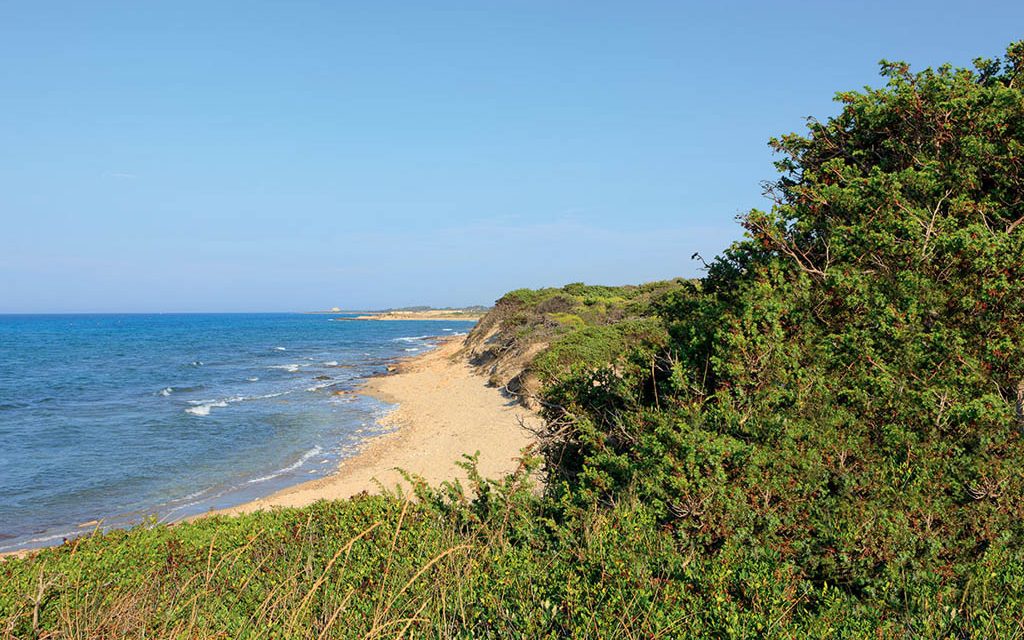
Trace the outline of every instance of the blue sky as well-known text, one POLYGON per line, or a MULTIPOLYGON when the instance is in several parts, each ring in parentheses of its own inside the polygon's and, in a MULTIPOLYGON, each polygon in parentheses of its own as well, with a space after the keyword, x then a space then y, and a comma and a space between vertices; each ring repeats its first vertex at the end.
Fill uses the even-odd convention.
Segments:
POLYGON ((921 67, 998 55, 1024 24, 1024 3, 857 2, 575 2, 512 0, 501 2, 47 2, 0 2, 0 312, 260 311, 490 303, 508 289, 585 282, 615 284, 700 274, 693 252, 712 257, 740 234, 735 215, 764 203, 759 182, 774 176, 768 137, 803 128, 804 117, 835 114, 834 92, 878 83, 878 59, 903 59, 921 67))

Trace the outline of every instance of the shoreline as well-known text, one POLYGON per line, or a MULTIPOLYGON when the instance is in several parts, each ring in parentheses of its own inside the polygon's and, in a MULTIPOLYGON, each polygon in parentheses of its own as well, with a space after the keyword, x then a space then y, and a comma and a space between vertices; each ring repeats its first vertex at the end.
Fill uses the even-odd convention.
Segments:
POLYGON ((438 346, 430 351, 398 361, 388 373, 367 379, 356 392, 397 406, 377 422, 392 430, 366 439, 357 454, 342 461, 330 475, 287 487, 265 497, 224 509, 214 510, 185 519, 189 521, 213 515, 232 515, 280 507, 303 507, 320 500, 346 499, 362 493, 380 493, 380 488, 410 490, 411 486, 397 469, 421 477, 434 487, 445 481, 466 479, 466 472, 455 464, 466 454, 479 452, 478 469, 484 477, 498 477, 516 470, 524 449, 535 444, 535 437, 520 422, 540 426, 540 417, 505 396, 495 388, 458 353, 463 346, 464 336, 440 339, 438 346))
MULTIPOLYGON (((280 507, 303 507, 320 500, 346 499, 362 493, 379 493, 381 487, 408 491, 412 488, 397 469, 422 477, 434 487, 447 480, 466 479, 466 472, 455 464, 466 454, 480 453, 478 468, 483 476, 494 478, 513 472, 517 468, 523 449, 534 444, 536 438, 519 422, 540 426, 539 416, 503 395, 499 389, 488 386, 486 377, 476 371, 460 353, 466 336, 436 336, 437 346, 429 351, 393 361, 385 373, 366 378, 352 393, 366 395, 396 406, 377 421, 389 431, 364 439, 357 453, 341 461, 329 475, 289 486, 262 497, 229 507, 211 510, 173 521, 169 526, 217 515, 233 515, 280 507)), ((25 556, 59 544, 0 552, 0 560, 25 556)))

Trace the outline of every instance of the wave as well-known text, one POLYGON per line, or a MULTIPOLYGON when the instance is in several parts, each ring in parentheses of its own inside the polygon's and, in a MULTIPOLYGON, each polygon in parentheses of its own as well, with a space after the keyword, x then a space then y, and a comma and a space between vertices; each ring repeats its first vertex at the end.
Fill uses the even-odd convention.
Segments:
POLYGON ((290 373, 295 373, 300 371, 301 364, 287 364, 283 365, 272 365, 267 368, 274 369, 278 369, 286 371, 290 373))
POLYGON ((305 390, 309 392, 314 392, 330 387, 340 384, 341 382, 336 380, 332 380, 321 384, 313 385, 305 390))
POLYGON ((319 454, 323 451, 318 444, 305 453, 294 463, 288 466, 278 470, 268 475, 249 480, 246 484, 252 484, 267 481, 298 469, 311 458, 319 454))
POLYGON ((225 488, 218 492, 214 493, 210 493, 215 487, 210 487, 171 501, 167 506, 175 505, 165 511, 163 515, 159 518, 158 523, 162 524, 173 520, 175 513, 202 503, 214 500, 230 492, 231 488, 225 488))
POLYGON ((248 377, 246 380, 249 382, 256 382, 260 380, 260 378, 258 377, 248 377))
POLYGON ((202 496, 208 492, 211 488, 206 488, 190 494, 176 500, 173 502, 187 502, 191 500, 194 500, 202 496))
POLYGON ((296 390, 286 390, 278 392, 251 396, 235 396, 214 400, 189 401, 193 406, 185 410, 186 413, 198 416, 205 416, 209 414, 213 408, 224 408, 232 404, 255 400, 270 399, 286 395, 296 390))
POLYGON ((169 386, 162 389, 156 395, 167 397, 175 393, 189 392, 196 391, 203 389, 205 385, 199 384, 200 385, 186 386, 169 386))
POLYGON ((202 417, 204 416, 208 416, 213 408, 223 408, 228 406, 227 401, 213 401, 194 406, 186 409, 185 412, 189 414, 202 417))
POLYGON ((428 340, 432 338, 437 337, 432 335, 426 335, 422 336, 416 336, 400 337, 391 340, 397 342, 414 342, 424 340, 428 340))
POLYGON ((276 346, 272 348, 277 351, 286 351, 288 350, 284 347, 280 346, 276 346))
POLYGON ((272 393, 249 397, 241 397, 236 400, 241 401, 263 399, 268 399, 282 396, 293 392, 290 390, 272 393))

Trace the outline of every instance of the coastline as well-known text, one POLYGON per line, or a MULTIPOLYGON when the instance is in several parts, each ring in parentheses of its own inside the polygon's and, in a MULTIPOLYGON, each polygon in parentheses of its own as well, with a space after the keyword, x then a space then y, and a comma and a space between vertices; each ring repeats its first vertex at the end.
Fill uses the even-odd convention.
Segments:
MULTIPOLYGON (((398 361, 388 368, 388 373, 368 378, 354 393, 368 395, 396 407, 378 421, 390 431, 366 439, 356 454, 343 460, 330 475, 284 488, 264 497, 223 509, 215 509, 171 522, 170 526, 215 515, 232 515, 279 507, 302 507, 321 500, 346 499, 361 493, 378 493, 382 487, 407 491, 411 488, 398 469, 423 478, 434 487, 444 481, 467 478, 465 471, 456 465, 464 454, 479 452, 478 470, 486 477, 496 478, 516 470, 524 449, 535 443, 535 436, 520 423, 541 426, 539 416, 503 395, 499 389, 487 385, 487 378, 473 369, 466 358, 460 354, 465 336, 439 337, 436 348, 398 361)), ((47 547, 39 547, 0 552, 0 560, 27 556, 47 547)))
POLYGON ((540 417, 486 384, 487 378, 475 371, 465 358, 459 355, 464 336, 443 339, 435 349, 399 362, 390 373, 368 379, 357 392, 397 406, 380 420, 381 425, 392 428, 389 432, 367 439, 357 454, 342 461, 332 475, 291 486, 247 503, 194 516, 190 520, 216 515, 231 515, 279 507, 303 507, 320 500, 346 499, 364 492, 377 493, 381 488, 409 490, 410 486, 398 469, 423 478, 431 485, 454 479, 466 480, 466 472, 455 464, 462 460, 462 454, 479 452, 478 469, 485 477, 498 477, 516 470, 523 450, 535 442, 534 435, 519 422, 540 426, 540 417))

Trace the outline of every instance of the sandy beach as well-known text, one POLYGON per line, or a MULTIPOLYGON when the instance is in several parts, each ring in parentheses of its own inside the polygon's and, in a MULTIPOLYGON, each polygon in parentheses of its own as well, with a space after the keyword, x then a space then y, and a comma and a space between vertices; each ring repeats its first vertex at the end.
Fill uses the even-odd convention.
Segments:
POLYGON ((456 478, 465 479, 465 472, 456 465, 462 454, 479 452, 479 470, 486 477, 497 478, 516 469, 523 449, 533 444, 534 436, 520 424, 521 420, 536 428, 541 419, 487 384, 487 379, 476 372, 459 353, 463 338, 446 339, 437 349, 402 362, 392 374, 370 379, 361 391, 398 407, 381 421, 395 431, 368 440, 359 454, 342 462, 335 473, 327 477, 287 488, 267 497, 213 513, 232 514, 276 507, 299 507, 324 499, 344 499, 363 492, 376 493, 381 485, 390 488, 408 486, 398 469, 423 478, 433 485, 456 478))

